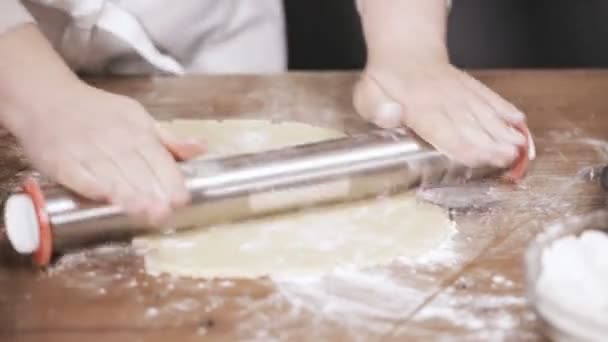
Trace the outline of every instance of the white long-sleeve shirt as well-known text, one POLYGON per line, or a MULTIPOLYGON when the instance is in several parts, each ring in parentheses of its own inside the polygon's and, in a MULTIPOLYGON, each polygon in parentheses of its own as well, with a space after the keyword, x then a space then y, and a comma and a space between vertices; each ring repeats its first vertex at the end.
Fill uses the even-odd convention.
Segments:
POLYGON ((183 0, 177 1, 153 0, 0 0, 0 34, 22 24, 35 22, 57 50, 73 69, 92 73, 145 74, 160 72, 173 74, 194 73, 218 73, 277 72, 286 69, 286 48, 282 0, 183 0))

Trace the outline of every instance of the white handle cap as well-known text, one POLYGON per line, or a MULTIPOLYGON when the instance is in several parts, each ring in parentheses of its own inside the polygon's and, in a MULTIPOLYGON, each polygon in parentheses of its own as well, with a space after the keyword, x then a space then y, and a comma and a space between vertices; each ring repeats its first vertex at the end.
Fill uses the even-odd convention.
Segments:
POLYGON ((5 208, 4 220, 7 236, 14 249, 21 254, 32 254, 38 249, 40 242, 40 230, 35 207, 33 202, 29 196, 24 194, 14 194, 9 197, 6 203, 5 208))

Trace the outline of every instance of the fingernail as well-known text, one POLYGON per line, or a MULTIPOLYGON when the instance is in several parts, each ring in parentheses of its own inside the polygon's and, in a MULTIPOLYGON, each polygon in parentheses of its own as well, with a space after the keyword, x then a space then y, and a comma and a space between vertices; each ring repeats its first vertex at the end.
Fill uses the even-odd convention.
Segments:
POLYGON ((124 207, 124 208, 130 216, 134 218, 139 222, 143 224, 147 223, 145 219, 146 213, 146 211, 148 206, 147 202, 137 201, 132 201, 130 205, 124 207))
POLYGON ((188 144, 200 146, 204 146, 204 142, 202 140, 194 138, 190 138, 185 141, 188 144))
POLYGON ((181 207, 187 204, 190 200, 190 194, 186 191, 185 191, 181 189, 175 192, 171 199, 171 205, 174 209, 175 208, 181 207))
POLYGON ((400 125, 403 112, 402 107, 399 103, 393 102, 382 103, 379 107, 373 118, 374 123, 379 126, 383 128, 391 128, 396 127, 400 125))
POLYGON ((512 142, 518 145, 524 145, 526 142, 526 137, 520 131, 512 127, 509 129, 510 133, 509 135, 514 139, 512 139, 513 141, 512 142))
POLYGON ((500 149, 501 155, 504 155, 504 159, 497 163, 497 166, 501 167, 505 167, 509 165, 512 161, 516 159, 518 155, 518 148, 515 147, 510 145, 499 145, 498 147, 499 151, 500 149))
POLYGON ((510 121, 519 122, 521 122, 525 121, 526 116, 521 112, 519 111, 510 111, 506 113, 507 116, 510 121))
POLYGON ((169 195, 159 186, 155 186, 154 189, 154 197, 156 198, 156 202, 161 203, 168 203, 170 200, 169 195))
POLYGON ((175 209, 183 206, 189 203, 190 201, 190 193, 183 187, 174 187, 171 192, 170 202, 171 208, 175 209))
POLYGON ((152 210, 148 212, 148 216, 149 224, 156 226, 162 225, 168 218, 171 212, 170 208, 166 206, 162 205, 155 207, 155 210, 152 210))

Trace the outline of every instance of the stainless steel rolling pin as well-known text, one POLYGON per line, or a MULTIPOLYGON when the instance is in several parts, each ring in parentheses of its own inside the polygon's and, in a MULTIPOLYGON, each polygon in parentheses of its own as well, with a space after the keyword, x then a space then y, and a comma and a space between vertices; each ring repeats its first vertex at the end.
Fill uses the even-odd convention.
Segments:
MULTIPOLYGON (((401 129, 373 131, 367 134, 270 151, 265 153, 233 156, 227 158, 191 161, 181 164, 192 199, 191 205, 175 212, 164 230, 173 230, 237 220, 320 204, 353 200, 409 189, 424 183, 441 183, 481 177, 499 170, 489 168, 471 169, 454 163, 428 145, 401 129)), ((86 200, 59 186, 42 187, 34 180, 30 179, 23 185, 23 191, 11 195, 6 202, 4 219, 8 238, 15 250, 22 254, 33 254, 35 262, 40 265, 48 264, 53 253, 81 247, 87 244, 123 238, 160 229, 140 224, 124 214, 119 207, 86 200)))

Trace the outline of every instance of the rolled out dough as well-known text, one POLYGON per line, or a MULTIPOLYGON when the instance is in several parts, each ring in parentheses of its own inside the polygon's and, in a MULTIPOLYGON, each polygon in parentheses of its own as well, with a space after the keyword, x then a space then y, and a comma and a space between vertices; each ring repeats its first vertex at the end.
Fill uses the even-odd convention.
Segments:
MULTIPOLYGON (((171 235, 146 236, 134 239, 134 247, 143 254, 147 272, 153 274, 168 273, 181 276, 207 278, 254 278, 264 276, 280 277, 303 276, 318 276, 340 267, 355 267, 362 268, 389 263, 399 257, 415 257, 440 245, 448 236, 453 226, 446 211, 430 204, 418 202, 412 193, 397 196, 306 210, 252 220, 192 230, 171 235)), ((254 152, 335 138, 344 136, 342 132, 293 122, 276 124, 267 121, 245 120, 207 121, 199 120, 179 120, 164 124, 178 135, 188 137, 204 137, 208 143, 210 154, 205 157, 247 152, 254 152)))

